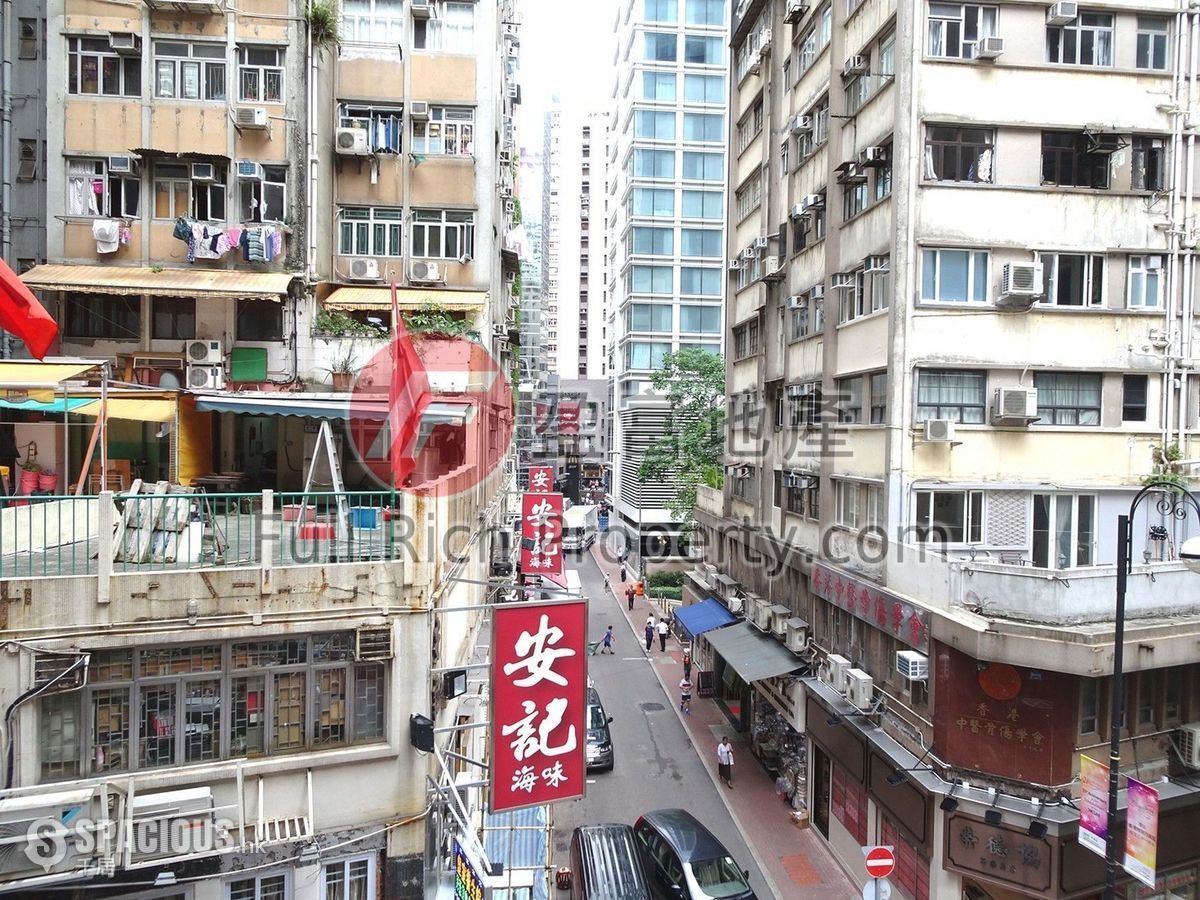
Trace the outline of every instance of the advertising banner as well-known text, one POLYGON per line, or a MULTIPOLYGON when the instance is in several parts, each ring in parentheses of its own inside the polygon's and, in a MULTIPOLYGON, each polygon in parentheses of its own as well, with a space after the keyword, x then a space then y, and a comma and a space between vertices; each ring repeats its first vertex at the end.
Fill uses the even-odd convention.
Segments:
POLYGON ((520 568, 522 574, 545 576, 556 582, 562 580, 562 518, 564 506, 563 494, 545 493, 525 493, 522 497, 522 532, 520 568))
POLYGON ((1124 867, 1129 874, 1152 889, 1155 885, 1156 857, 1158 830, 1159 796, 1156 789, 1130 777, 1127 783, 1127 817, 1124 867))
POLYGON ((553 466, 530 466, 529 471, 529 483, 528 490, 532 493, 548 493, 554 490, 555 479, 553 466))
POLYGON ((1080 800, 1080 817, 1078 839, 1079 844, 1104 857, 1106 853, 1109 767, 1081 754, 1080 761, 1081 795, 1080 800))

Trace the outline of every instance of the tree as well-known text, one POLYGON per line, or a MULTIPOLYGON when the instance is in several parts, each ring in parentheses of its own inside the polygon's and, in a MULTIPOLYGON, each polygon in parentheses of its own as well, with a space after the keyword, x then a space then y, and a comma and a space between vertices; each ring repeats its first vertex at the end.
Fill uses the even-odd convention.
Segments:
POLYGON ((638 471, 638 477, 643 484, 668 478, 675 480, 676 492, 666 505, 675 518, 690 525, 699 484, 716 487, 722 486, 725 434, 725 362, 719 355, 696 349, 685 349, 665 356, 663 367, 653 372, 651 379, 654 390, 666 398, 669 411, 666 418, 663 436, 647 450, 638 471))

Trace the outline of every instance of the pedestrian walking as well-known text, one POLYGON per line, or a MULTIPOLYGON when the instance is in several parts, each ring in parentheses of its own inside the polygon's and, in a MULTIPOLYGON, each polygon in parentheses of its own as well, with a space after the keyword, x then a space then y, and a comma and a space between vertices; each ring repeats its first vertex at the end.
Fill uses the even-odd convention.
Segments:
POLYGON ((724 736, 717 748, 718 770, 720 779, 732 790, 732 777, 733 757, 732 746, 727 736, 724 736))
POLYGON ((626 582, 627 578, 627 574, 625 566, 622 564, 619 571, 620 579, 622 583, 626 582))
POLYGON ((634 606, 635 594, 633 586, 627 586, 625 591, 629 610, 632 611, 634 606))
POLYGON ((684 679, 690 681, 690 678, 692 670, 692 658, 689 650, 684 652, 682 663, 684 675, 684 679))
POLYGON ((653 615, 654 614, 650 614, 647 619, 646 623, 646 627, 653 630, 655 625, 655 619, 653 615))
POLYGON ((614 640, 614 635, 613 626, 609 625, 603 637, 602 644, 602 653, 606 651, 612 655, 614 652, 613 646, 614 640))
POLYGON ((665 617, 661 617, 658 622, 657 629, 660 645, 660 652, 666 652, 666 643, 669 632, 669 626, 665 617))
POLYGON ((678 686, 680 691, 680 710, 686 714, 690 715, 690 704, 692 696, 692 684, 689 678, 685 675, 680 681, 678 686))
POLYGON ((645 627, 645 643, 646 651, 650 652, 652 648, 655 631, 653 624, 649 621, 645 627))

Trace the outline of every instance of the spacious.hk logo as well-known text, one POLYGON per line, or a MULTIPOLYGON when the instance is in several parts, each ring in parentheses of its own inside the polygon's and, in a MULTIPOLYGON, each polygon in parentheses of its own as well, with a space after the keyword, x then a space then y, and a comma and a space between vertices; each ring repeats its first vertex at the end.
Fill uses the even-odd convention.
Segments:
POLYGON ((382 488, 457 494, 485 480, 507 455, 513 431, 513 398, 510 380, 485 347, 464 338, 441 335, 401 335, 375 354, 356 375, 349 408, 347 433, 351 451, 382 488))
MULTIPOLYGON (((115 820, 98 821, 84 816, 75 816, 59 819, 47 816, 31 821, 26 829, 24 853, 30 863, 48 873, 68 862, 73 869, 85 865, 96 870, 96 874, 112 874, 110 862, 107 873, 95 855, 103 847, 112 847, 115 841, 118 824, 115 820)), ((167 859, 197 854, 221 852, 233 846, 235 823, 230 820, 199 816, 135 821, 131 834, 133 857, 142 859, 155 858, 167 859)))

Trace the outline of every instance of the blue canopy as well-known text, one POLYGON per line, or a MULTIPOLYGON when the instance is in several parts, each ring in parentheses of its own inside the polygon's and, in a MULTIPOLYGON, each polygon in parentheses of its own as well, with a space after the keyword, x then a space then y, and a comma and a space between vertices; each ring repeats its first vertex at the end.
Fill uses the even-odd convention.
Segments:
POLYGON ((690 639, 702 633, 736 622, 737 617, 715 598, 708 598, 698 603, 676 608, 674 616, 690 639))
POLYGON ((97 402, 95 397, 84 397, 82 398, 57 398, 53 401, 45 402, 30 400, 15 402, 5 399, 0 399, 0 408, 6 409, 56 413, 74 410, 82 406, 97 402))

